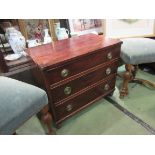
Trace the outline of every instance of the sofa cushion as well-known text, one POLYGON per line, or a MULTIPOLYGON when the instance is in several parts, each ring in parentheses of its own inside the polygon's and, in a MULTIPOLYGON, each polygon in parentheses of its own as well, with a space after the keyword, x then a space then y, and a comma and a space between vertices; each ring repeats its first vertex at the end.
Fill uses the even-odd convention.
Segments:
POLYGON ((44 106, 48 104, 48 100, 46 92, 43 90, 34 86, 9 78, 0 76, 0 134, 11 134, 21 125, 32 116, 40 111, 44 106))
POLYGON ((121 57, 124 62, 128 64, 137 64, 148 63, 155 62, 155 40, 147 38, 128 38, 126 39, 122 39, 123 43, 121 47, 121 57))

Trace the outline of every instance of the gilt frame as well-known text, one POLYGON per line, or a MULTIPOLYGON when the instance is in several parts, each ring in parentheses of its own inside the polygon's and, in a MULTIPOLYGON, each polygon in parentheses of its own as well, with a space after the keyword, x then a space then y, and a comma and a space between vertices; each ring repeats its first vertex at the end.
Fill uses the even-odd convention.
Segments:
MULTIPOLYGON (((27 41, 29 39, 28 36, 28 34, 26 28, 26 24, 24 19, 18 19, 18 21, 19 29, 27 41)), ((53 41, 56 41, 57 39, 54 26, 55 24, 54 19, 46 19, 48 20, 49 28, 50 33, 53 41)))

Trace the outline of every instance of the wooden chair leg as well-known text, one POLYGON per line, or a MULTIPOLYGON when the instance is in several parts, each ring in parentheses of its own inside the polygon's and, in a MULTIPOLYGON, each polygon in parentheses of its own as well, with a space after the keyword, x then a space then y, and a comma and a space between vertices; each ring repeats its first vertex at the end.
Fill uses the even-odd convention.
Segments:
POLYGON ((42 115, 42 119, 44 123, 47 127, 48 131, 48 134, 52 134, 53 132, 51 125, 52 125, 52 117, 50 113, 49 114, 49 110, 48 106, 46 106, 42 109, 41 113, 42 115))
POLYGON ((136 65, 127 64, 125 65, 126 71, 123 75, 117 75, 122 78, 123 78, 123 81, 122 86, 120 92, 120 98, 123 98, 128 95, 128 83, 130 82, 134 82, 140 84, 151 86, 153 88, 155 88, 155 83, 150 81, 138 78, 135 78, 138 68, 138 66, 136 65))
POLYGON ((131 81, 132 77, 132 72, 131 74, 132 70, 132 65, 128 64, 126 64, 126 68, 125 66, 126 70, 126 72, 124 73, 122 77, 123 77, 123 81, 122 86, 120 92, 120 98, 123 98, 128 95, 128 83, 131 81))
POLYGON ((132 70, 132 77, 133 75, 131 83, 132 82, 136 82, 134 83, 142 84, 146 86, 148 85, 149 86, 153 88, 155 88, 155 83, 150 81, 138 78, 134 77, 136 76, 136 73, 138 69, 138 65, 133 67, 135 68, 132 70))
POLYGON ((134 79, 138 70, 138 65, 131 65, 132 67, 131 71, 132 73, 133 79, 134 79))
POLYGON ((155 83, 150 81, 138 78, 136 78, 135 77, 134 82, 140 83, 138 84, 142 84, 146 86, 147 86, 147 85, 153 88, 155 88, 155 83))

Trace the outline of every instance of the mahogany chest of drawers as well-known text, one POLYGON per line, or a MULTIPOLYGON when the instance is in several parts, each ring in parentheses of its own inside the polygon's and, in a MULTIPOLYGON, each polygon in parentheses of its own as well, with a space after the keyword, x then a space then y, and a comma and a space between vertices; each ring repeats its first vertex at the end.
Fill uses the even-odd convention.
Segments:
POLYGON ((42 45, 37 47, 31 48, 27 50, 30 56, 37 65, 39 73, 41 74, 37 74, 42 77, 42 82, 48 94, 50 110, 51 110, 54 121, 58 128, 62 122, 69 117, 80 111, 93 103, 98 100, 110 94, 114 91, 116 78, 116 74, 119 62, 120 56, 120 51, 121 43, 119 40, 109 39, 101 35, 89 34, 76 37, 72 38, 54 42, 54 43, 42 45))

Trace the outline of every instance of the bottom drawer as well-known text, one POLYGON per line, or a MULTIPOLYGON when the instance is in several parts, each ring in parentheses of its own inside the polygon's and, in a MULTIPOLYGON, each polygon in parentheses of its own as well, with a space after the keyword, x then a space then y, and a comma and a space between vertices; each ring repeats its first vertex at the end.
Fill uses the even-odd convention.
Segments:
POLYGON ((78 96, 67 101, 62 104, 58 105, 55 107, 56 119, 56 124, 58 124, 60 123, 67 118, 73 115, 84 108, 91 104, 95 101, 101 98, 102 97, 107 95, 113 91, 115 86, 115 76, 113 76, 109 79, 108 79, 101 84, 89 90, 78 96))

